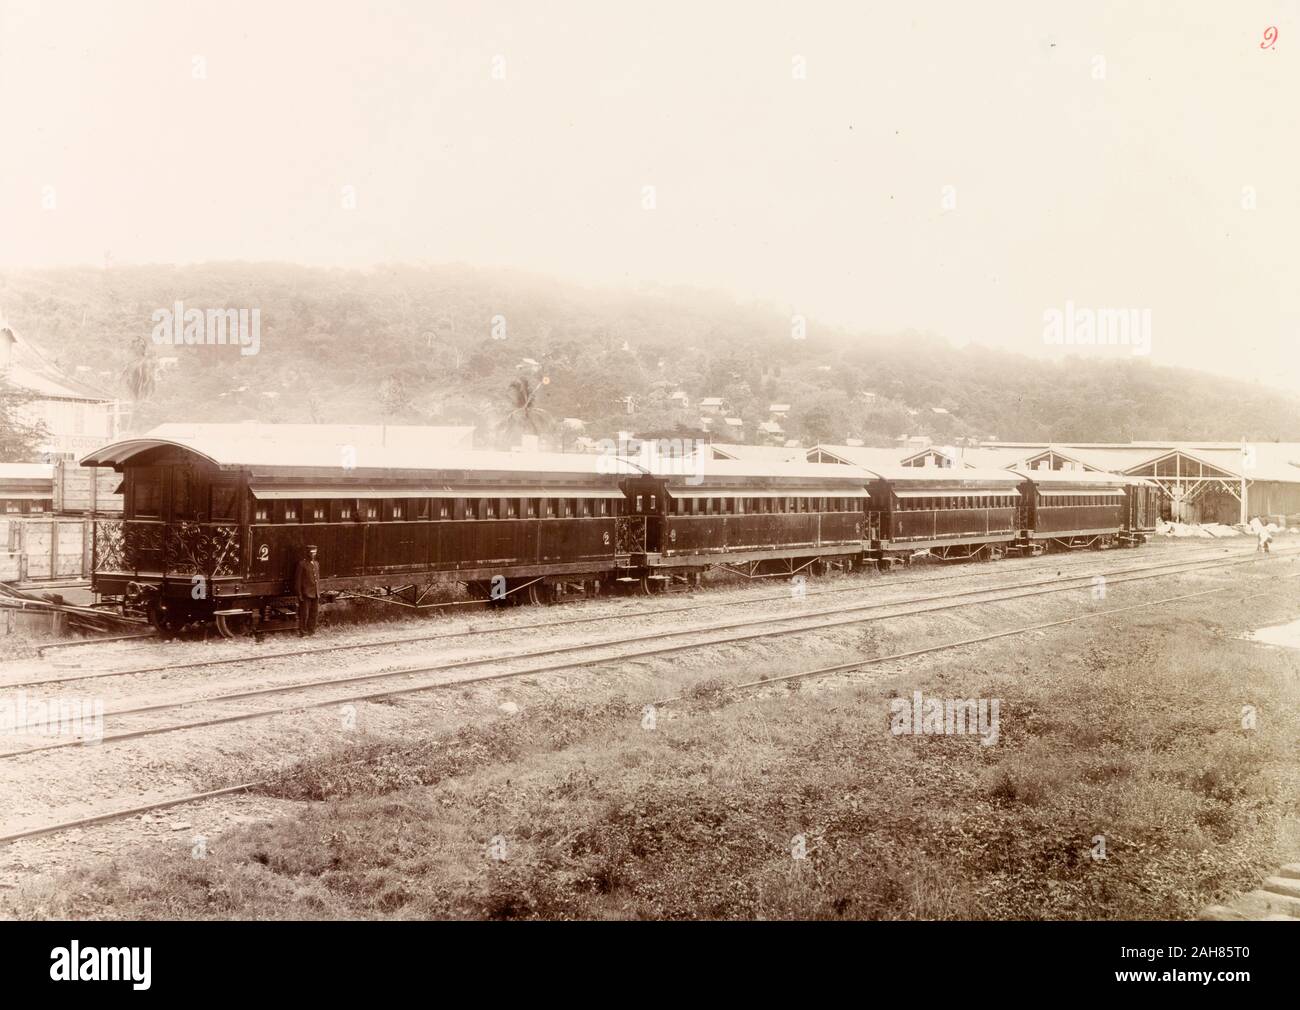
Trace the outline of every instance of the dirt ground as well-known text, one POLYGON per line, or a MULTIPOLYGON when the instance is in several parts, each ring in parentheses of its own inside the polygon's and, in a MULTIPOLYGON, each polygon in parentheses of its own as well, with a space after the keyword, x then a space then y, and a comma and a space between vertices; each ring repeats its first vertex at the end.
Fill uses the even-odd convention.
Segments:
MULTIPOLYGON (((1280 537, 1277 556, 1256 564, 1041 596, 593 666, 0 760, 1 833, 241 782, 263 783, 250 791, 0 847, 0 913, 13 917, 515 917, 1180 918, 1245 888, 1300 851, 1296 740, 1300 738, 1300 652, 1245 637, 1254 629, 1300 618, 1300 569, 1280 537), (891 705, 919 690, 931 697, 999 701, 999 733, 991 746, 970 735, 892 733, 891 705), (730 693, 728 686, 1061 620, 1073 623, 816 678, 730 693), (1123 610, 1214 589, 1214 594, 1123 610)), ((444 680, 509 668, 515 653, 877 600, 900 599, 1245 548, 1186 541, 1135 552, 912 572, 897 578, 813 582, 803 600, 772 584, 721 588, 686 596, 328 627, 315 644, 337 647, 385 637, 387 646, 269 659, 297 641, 105 644, 16 659, 0 666, 0 692, 22 682, 221 658, 241 663, 27 687, 29 695, 102 700, 110 734, 119 709, 191 701, 181 719, 248 711, 286 700, 211 701, 230 691, 468 660, 481 665, 440 675, 444 680)), ((130 716, 132 729, 177 720, 170 710, 130 716)), ((3 736, 4 752, 42 741, 3 736)))

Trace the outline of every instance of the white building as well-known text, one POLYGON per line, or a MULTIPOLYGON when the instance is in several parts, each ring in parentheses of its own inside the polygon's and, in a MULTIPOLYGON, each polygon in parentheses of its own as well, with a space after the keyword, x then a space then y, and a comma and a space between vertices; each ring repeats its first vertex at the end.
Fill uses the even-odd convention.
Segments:
POLYGON ((50 361, 30 342, 0 320, 0 374, 12 385, 34 397, 19 407, 17 414, 26 423, 43 425, 48 435, 38 450, 46 462, 76 458, 110 441, 116 436, 120 408, 117 400, 109 394, 65 373, 50 361))

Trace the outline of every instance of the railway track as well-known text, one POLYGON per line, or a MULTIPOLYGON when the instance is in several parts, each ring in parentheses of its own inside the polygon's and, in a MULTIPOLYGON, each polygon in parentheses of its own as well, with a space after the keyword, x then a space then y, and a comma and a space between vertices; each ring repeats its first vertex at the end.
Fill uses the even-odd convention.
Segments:
MULTIPOLYGON (((807 597, 857 591, 867 585, 886 588, 902 584, 924 584, 1000 574, 1003 566, 1072 570, 1093 565, 1104 555, 1088 551, 1086 559, 1075 555, 1042 555, 1030 558, 1003 558, 997 573, 983 570, 985 563, 969 562, 962 565, 949 565, 947 573, 920 577, 909 572, 863 576, 864 581, 851 586, 836 586, 807 591, 807 597)), ((87 638, 50 643, 36 647, 38 654, 43 655, 48 650, 84 647, 92 645, 135 640, 145 644, 163 641, 151 633, 87 638)), ((409 641, 419 641, 481 633, 491 630, 521 630, 531 627, 546 628, 562 623, 582 623, 599 621, 625 615, 601 615, 574 619, 569 622, 539 622, 505 628, 485 629, 415 637, 409 641)), ((713 607, 741 606, 759 602, 788 598, 786 594, 707 603, 674 609, 683 611, 713 607)), ((1196 556, 1218 556, 1232 548, 1225 546, 1201 551, 1196 556)), ((470 600, 456 602, 481 606, 491 611, 490 601, 470 600)), ((384 644, 399 643, 409 640, 405 639, 378 640, 373 643, 376 647, 384 644)), ((570 603, 551 604, 550 607, 576 606, 588 601, 583 600, 570 603)), ((702 591, 706 593, 732 587, 718 586, 702 591)), ((763 576, 762 581, 773 580, 776 576, 763 576)), ((274 633, 294 630, 278 628, 274 633)), ((331 651, 324 648, 315 651, 331 651)))
MULTIPOLYGON (((1086 588, 1078 585, 1058 585, 997 596, 998 590, 981 591, 994 598, 946 603, 937 607, 905 609, 906 604, 894 604, 902 612, 806 624, 808 615, 783 618, 764 618, 732 625, 681 632, 683 636, 734 627, 805 622, 791 628, 770 628, 726 637, 650 648, 622 655, 580 659, 421 684, 402 686, 377 692, 301 702, 269 709, 105 735, 104 742, 129 739, 362 701, 375 700, 593 666, 782 635, 806 633, 832 627, 906 617, 1086 588)), ((782 676, 744 682, 725 688, 730 694, 789 681, 820 677, 928 654, 967 647, 989 641, 1212 596, 1229 591, 1225 586, 1125 606, 1101 609, 1063 619, 1032 624, 892 654, 861 659, 782 676)), ((255 789, 261 782, 247 782, 218 789, 193 793, 1 835, 1 844, 255 789)), ((519 654, 514 657, 473 660, 439 666, 427 666, 243 693, 241 697, 333 686, 347 681, 356 682, 405 676, 525 658, 601 648, 666 636, 657 635, 519 654)), ((1116 585, 1248 564, 1281 556, 1275 553, 1267 558, 1252 557, 1208 562, 1184 562, 1178 571, 1149 572, 1115 580, 1116 585)), ((0 758, 14 758, 68 746, 81 746, 77 741, 0 754, 0 758)), ((158 706, 147 706, 139 711, 158 711, 200 703, 235 700, 237 695, 158 706)), ((681 701, 680 696, 661 699, 652 704, 667 705, 681 701)), ((1076 582, 1089 576, 1078 576, 1067 581, 1076 582)), ((118 718, 126 712, 110 713, 118 718)))
MULTIPOLYGON (((46 678, 0 683, 0 690, 49 686, 82 681, 100 680, 179 670, 192 670, 347 651, 382 650, 397 646, 472 637, 487 634, 508 634, 627 619, 655 619, 704 610, 753 605, 770 602, 789 602, 792 596, 788 592, 732 600, 716 601, 624 613, 594 615, 515 625, 480 627, 461 630, 318 647, 251 654, 207 660, 180 662, 46 678)), ((1057 576, 1003 586, 967 589, 956 593, 891 601, 874 601, 863 606, 888 607, 902 603, 953 598, 1006 589, 1052 585, 1064 580, 1118 575, 1186 565, 1197 561, 1222 558, 1224 551, 1219 551, 1153 564, 1095 570, 1095 559, 1083 565, 1067 566, 1056 565, 1057 576), (1094 569, 1076 576, 1060 575, 1060 571, 1090 566, 1094 569)), ((848 593, 860 593, 879 587, 881 582, 830 587, 806 592, 800 599, 809 600, 848 593)), ((891 582, 889 586, 946 581, 963 575, 947 575, 933 578, 891 582)), ((1300 550, 1274 552, 1270 557, 1300 556, 1300 550)), ((1256 558, 1253 551, 1230 552, 1243 557, 1256 558)), ((1001 574, 981 571, 978 576, 1001 574)), ((839 608, 839 612, 859 608, 839 608)))

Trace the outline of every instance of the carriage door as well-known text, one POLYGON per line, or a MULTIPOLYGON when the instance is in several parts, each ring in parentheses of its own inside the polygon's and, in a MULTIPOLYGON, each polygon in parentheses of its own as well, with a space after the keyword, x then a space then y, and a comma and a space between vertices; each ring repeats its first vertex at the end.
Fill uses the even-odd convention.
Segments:
POLYGON ((638 489, 635 496, 636 512, 644 517, 646 552, 655 553, 661 551, 662 523, 658 517, 664 506, 664 495, 660 486, 650 485, 638 489))

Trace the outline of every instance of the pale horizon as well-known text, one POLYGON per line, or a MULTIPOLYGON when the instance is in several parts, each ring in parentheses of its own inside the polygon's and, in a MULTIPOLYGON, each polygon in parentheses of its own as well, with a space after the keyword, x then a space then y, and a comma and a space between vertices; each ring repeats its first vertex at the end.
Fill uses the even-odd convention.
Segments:
POLYGON ((157 1, 114 6, 0 1, 0 114, 10 155, 0 165, 1 268, 260 261, 352 268, 398 263, 520 269, 567 283, 627 289, 682 285, 767 305, 850 331, 931 333, 950 342, 1056 359, 1079 349, 1044 344, 1044 313, 1066 307, 1150 312, 1150 361, 1251 380, 1300 394, 1300 298, 1291 279, 1300 200, 1290 176, 1300 150, 1288 97, 1300 91, 1293 46, 1300 45, 1300 18, 1271 5, 1075 9, 1071 4, 1007 4, 995 15, 958 5, 916 13, 827 4, 795 11, 772 5, 663 5, 640 20, 598 4, 419 5, 375 12, 343 4, 201 4, 183 10, 157 1), (1274 48, 1259 45, 1267 26, 1279 29, 1274 48))

